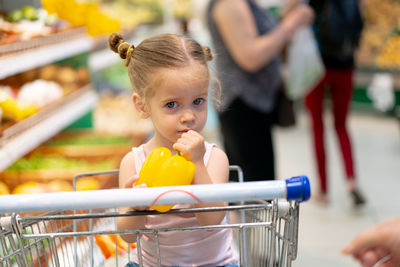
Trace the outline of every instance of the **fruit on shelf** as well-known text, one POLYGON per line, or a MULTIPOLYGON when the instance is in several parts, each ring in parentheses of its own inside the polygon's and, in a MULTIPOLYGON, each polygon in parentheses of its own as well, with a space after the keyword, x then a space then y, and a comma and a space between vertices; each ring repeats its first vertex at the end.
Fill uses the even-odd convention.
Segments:
POLYGON ((68 21, 72 25, 76 27, 87 27, 87 31, 89 35, 94 36, 98 36, 104 34, 108 34, 114 32, 118 32, 120 29, 120 22, 116 19, 110 17, 103 12, 100 7, 99 3, 93 3, 71 0, 67 1, 49 0, 42 0, 43 7, 50 14, 57 14, 59 18, 68 21))
POLYGON ((363 13, 364 27, 356 57, 356 61, 359 67, 381 67, 377 64, 386 65, 387 55, 383 58, 378 59, 385 49, 386 43, 393 33, 394 27, 395 29, 398 22, 400 11, 400 5, 398 1, 388 0, 363 0, 363 13))
POLYGON ((10 191, 8 187, 4 182, 0 181, 0 195, 9 194, 10 194, 10 191))
POLYGON ((395 68, 399 68, 400 66, 400 35, 395 35, 387 40, 383 48, 381 53, 377 56, 376 61, 376 63, 377 67, 382 68, 388 68, 390 69, 395 68))
POLYGON ((71 159, 65 158, 61 156, 49 156, 34 155, 22 158, 18 160, 3 173, 13 172, 14 171, 37 170, 76 170, 77 172, 88 171, 97 171, 114 169, 115 162, 112 160, 106 160, 95 162, 90 162, 80 159, 71 159))
POLYGON ((4 117, 18 121, 20 121, 38 112, 38 110, 37 106, 31 104, 27 104, 16 99, 12 97, 6 93, 2 90, 0 90, 0 109, 1 107, 3 113, 3 117, 4 117))
POLYGON ((38 79, 32 82, 25 83, 19 90, 18 95, 18 100, 24 103, 29 103, 27 104, 33 105, 40 108, 43 107, 52 102, 62 98, 64 94, 63 89, 59 84, 55 82, 38 79))
POLYGON ((26 6, 21 9, 16 9, 10 12, 8 16, 8 21, 13 22, 19 22, 22 20, 27 20, 31 21, 39 19, 38 18, 38 11, 32 6, 28 6, 30 5, 26 6))
POLYGON ((48 183, 47 184, 47 191, 52 192, 58 192, 73 191, 72 183, 64 180, 53 180, 48 183))
POLYGON ((47 191, 47 190, 46 186, 42 184, 35 181, 30 181, 21 184, 17 186, 13 189, 12 194, 29 194, 46 193, 47 191))
POLYGON ((22 20, 23 19, 23 15, 21 10, 17 9, 19 10, 13 10, 8 16, 8 21, 13 22, 18 22, 22 20))
POLYGON ((12 194, 28 194, 41 193, 58 192, 73 191, 72 185, 70 182, 63 180, 53 180, 48 183, 40 183, 36 181, 30 181, 22 183, 18 185, 12 190, 12 194))
POLYGON ((83 177, 85 178, 81 178, 77 179, 76 184, 76 191, 81 191, 96 190, 100 189, 100 184, 98 180, 90 177, 83 177))
POLYGON ((163 4, 161 0, 132 0, 128 1, 110 1, 105 5, 104 12, 109 16, 114 18, 118 18, 121 24, 121 27, 127 29, 132 29, 136 28, 139 24, 154 23, 161 22, 163 17, 163 4))

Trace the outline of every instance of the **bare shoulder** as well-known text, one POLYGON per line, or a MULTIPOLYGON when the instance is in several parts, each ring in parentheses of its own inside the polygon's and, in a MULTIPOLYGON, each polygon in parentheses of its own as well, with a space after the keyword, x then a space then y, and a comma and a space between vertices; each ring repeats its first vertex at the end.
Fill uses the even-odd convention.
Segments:
POLYGON ((236 10, 240 10, 240 8, 247 7, 247 5, 246 0, 220 0, 215 4, 215 8, 214 10, 222 11, 223 9, 236 10))
POLYGON ((231 17, 235 17, 240 16, 243 12, 241 11, 248 9, 248 6, 245 0, 221 0, 216 3, 214 8, 213 11, 213 17, 216 19, 222 19, 227 17, 227 16, 231 17))
POLYGON ((131 151, 125 155, 121 161, 120 165, 119 174, 119 183, 120 187, 124 187, 125 183, 129 180, 128 179, 136 174, 135 160, 134 153, 131 151))
POLYGON ((229 174, 229 163, 228 158, 225 152, 221 149, 217 147, 213 147, 207 167, 207 169, 214 183, 224 183, 228 182, 229 174))
POLYGON ((226 161, 226 164, 230 164, 228 162, 228 158, 225 152, 220 148, 216 146, 213 146, 211 153, 211 157, 213 160, 218 159, 216 160, 226 161))

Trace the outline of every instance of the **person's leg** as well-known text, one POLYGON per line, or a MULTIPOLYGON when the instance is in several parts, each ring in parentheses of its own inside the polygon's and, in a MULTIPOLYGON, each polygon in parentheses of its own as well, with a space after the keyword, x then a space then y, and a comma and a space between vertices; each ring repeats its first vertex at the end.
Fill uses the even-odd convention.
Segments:
POLYGON ((320 190, 323 195, 326 195, 327 191, 326 164, 326 159, 324 143, 324 136, 323 113, 323 105, 324 93, 325 85, 327 81, 328 69, 326 74, 323 78, 310 93, 306 96, 305 101, 306 106, 311 116, 315 156, 316 158, 318 168, 318 172, 320 180, 320 190))
POLYGON ((356 191, 355 176, 353 156, 350 138, 347 129, 347 117, 353 92, 353 72, 352 68, 347 70, 338 70, 334 72, 334 76, 332 90, 331 90, 335 129, 339 142, 345 169, 349 190, 352 194, 355 204, 362 204, 365 202, 360 193, 356 191))
POLYGON ((345 167, 346 175, 348 179, 354 179, 354 169, 353 158, 350 140, 347 129, 346 120, 347 122, 347 117, 353 90, 352 73, 354 72, 351 70, 339 70, 335 72, 335 78, 331 90, 335 130, 339 141, 340 147, 342 154, 345 167))
POLYGON ((230 165, 238 165, 242 168, 244 175, 245 181, 256 180, 271 180, 275 178, 274 156, 271 132, 271 115, 262 113, 248 106, 241 99, 236 99, 224 112, 219 114, 220 125, 224 141, 224 148, 228 156, 230 165))

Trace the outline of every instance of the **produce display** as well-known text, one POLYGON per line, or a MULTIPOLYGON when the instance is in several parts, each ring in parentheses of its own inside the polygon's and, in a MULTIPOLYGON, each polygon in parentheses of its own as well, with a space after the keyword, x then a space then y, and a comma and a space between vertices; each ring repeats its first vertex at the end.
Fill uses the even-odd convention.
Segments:
POLYGON ((399 1, 385 0, 364 0, 364 29, 361 37, 360 46, 356 58, 358 66, 361 67, 387 69, 395 69, 400 67, 400 5, 399 1))
POLYGON ((163 12, 163 0, 132 0, 128 1, 118 0, 116 1, 111 1, 103 3, 103 11, 109 16, 114 18, 118 18, 120 22, 123 29, 132 29, 136 28, 139 24, 150 24, 158 23, 162 22, 163 12))
POLYGON ((54 15, 50 15, 43 9, 37 9, 31 6, 25 6, 19 9, 16 9, 8 13, 4 13, 0 18, 0 45, 29 40, 37 37, 46 36, 62 31, 66 30, 70 27, 65 23, 61 21, 54 15))
POLYGON ((24 157, 15 162, 12 166, 7 169, 6 172, 16 172, 26 170, 77 170, 88 171, 103 170, 107 170, 112 169, 114 165, 112 160, 106 160, 99 162, 88 162, 84 160, 78 159, 69 159, 62 156, 57 156, 39 155, 33 154, 32 156, 24 157))
MULTIPOLYGON (((88 172, 103 171, 117 169, 123 156, 131 150, 132 146, 137 146, 144 140, 136 138, 98 133, 92 130, 65 130, 42 145, 37 148, 28 155, 19 159, 11 166, 0 174, 0 192, 10 192, 14 194, 68 191, 72 191, 72 180, 75 175, 88 172)), ((77 178, 77 190, 93 190, 103 188, 112 188, 118 186, 118 178, 114 175, 102 175, 100 176, 77 178)))
POLYGON ((11 190, 24 183, 33 181, 39 183, 39 185, 43 183, 46 184, 54 180, 63 180, 72 183, 72 178, 77 174, 89 172, 110 170, 114 169, 118 166, 118 162, 114 159, 107 159, 92 161, 83 159, 67 158, 63 156, 32 154, 32 155, 24 157, 18 160, 11 166, 0 174, 0 178, 11 190))
POLYGON ((10 191, 8 187, 5 183, 0 181, 0 195, 9 194, 10 194, 10 191))
POLYGON ((122 159, 123 155, 129 152, 132 146, 139 144, 143 141, 139 138, 129 137, 99 133, 95 131, 85 131, 72 130, 68 131, 65 131, 47 142, 42 146, 41 146, 35 150, 46 155, 63 155, 64 157, 75 158, 87 158, 85 159, 106 158, 112 156, 118 160, 122 159))
POLYGON ((74 68, 66 65, 51 64, 39 68, 30 70, 19 74, 8 77, 0 81, 0 108, 2 116, 0 116, 0 133, 9 127, 22 120, 44 109, 51 104, 61 100, 68 95, 78 90, 85 85, 89 83, 90 78, 87 68, 83 67, 74 68))
POLYGON ((100 95, 100 99, 95 108, 93 114, 93 124, 96 131, 109 134, 125 136, 131 136, 139 138, 145 138, 152 132, 153 128, 150 120, 140 118, 132 103, 131 93, 124 93, 116 94, 105 92, 100 95))
POLYGON ((98 2, 88 1, 79 1, 71 0, 67 1, 49 0, 42 0, 42 4, 45 10, 50 14, 56 14, 60 18, 67 21, 72 25, 76 27, 80 27, 85 26, 89 35, 94 36, 98 36, 103 34, 107 34, 121 30, 120 29, 120 22, 115 18, 113 18, 105 14, 98 2))
POLYGON ((175 18, 182 19, 190 19, 193 15, 193 6, 192 0, 173 0, 173 14, 175 18))

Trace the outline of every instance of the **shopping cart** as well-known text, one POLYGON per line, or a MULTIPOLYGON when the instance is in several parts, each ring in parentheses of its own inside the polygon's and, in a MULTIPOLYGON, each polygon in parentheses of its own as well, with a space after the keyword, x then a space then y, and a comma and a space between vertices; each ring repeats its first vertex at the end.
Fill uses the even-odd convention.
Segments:
MULTIPOLYGON (((240 256, 240 266, 291 266, 297 255, 299 211, 299 203, 310 198, 310 185, 307 177, 299 176, 284 180, 206 185, 197 185, 151 188, 129 189, 116 189, 24 195, 4 195, 0 197, 0 266, 123 266, 129 261, 132 250, 136 248, 140 266, 144 265, 141 258, 141 239, 144 234, 153 234, 158 245, 158 234, 167 231, 187 231, 232 228, 234 235, 234 246, 240 256), (179 204, 194 204, 200 201, 212 203, 221 202, 229 202, 228 206, 220 207, 173 209, 169 213, 215 212, 226 211, 228 219, 226 224, 169 229, 117 230, 116 221, 119 216, 133 216, 153 214, 160 214, 155 211, 141 211, 119 212, 117 207, 140 206, 179 204), (136 246, 121 247, 119 234, 135 234, 137 238, 136 246), (113 256, 105 255, 103 244, 99 244, 97 237, 109 236, 112 240, 113 256), (42 215, 38 212, 48 211, 42 215)), ((74 189, 77 179, 87 176, 95 176, 103 174, 117 174, 118 170, 83 174, 74 177, 74 189)), ((239 172, 239 180, 243 180, 243 175, 239 167, 231 165, 230 169, 239 172)), ((162 266, 159 247, 155 250, 158 266, 162 266)))

